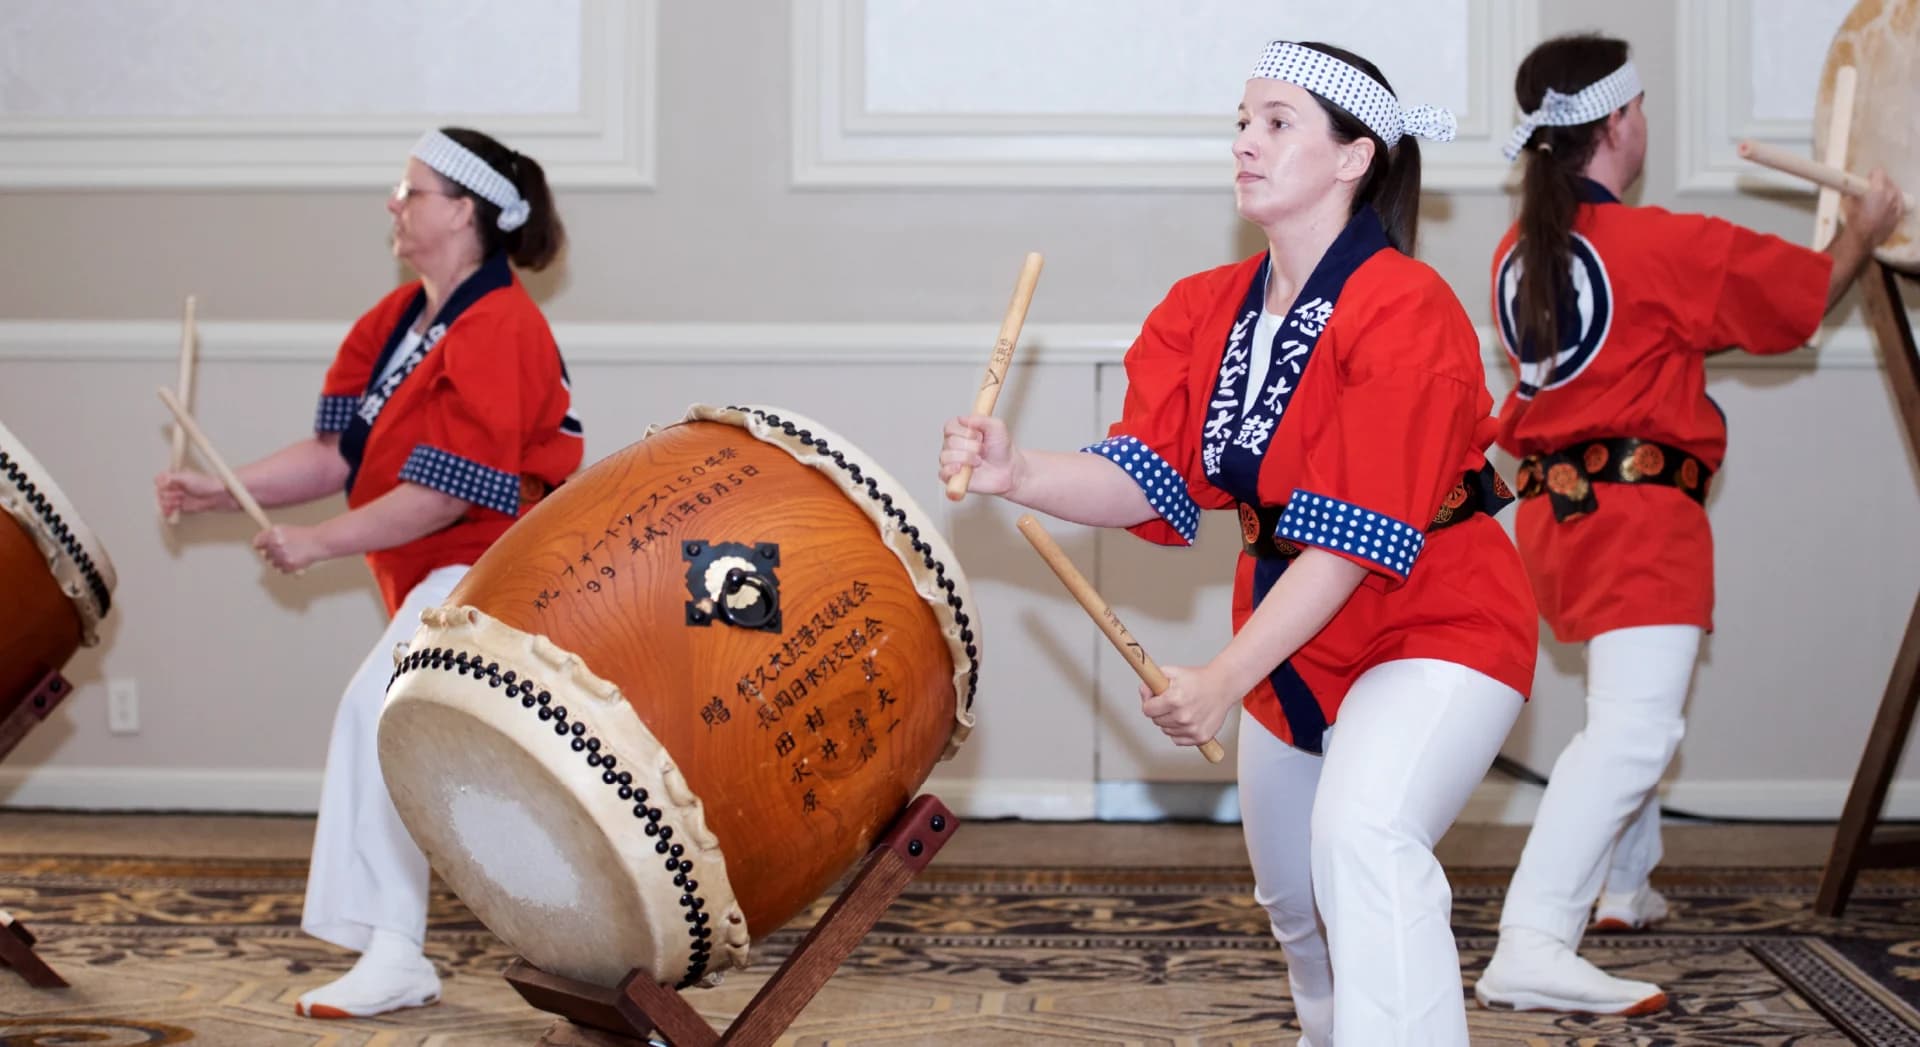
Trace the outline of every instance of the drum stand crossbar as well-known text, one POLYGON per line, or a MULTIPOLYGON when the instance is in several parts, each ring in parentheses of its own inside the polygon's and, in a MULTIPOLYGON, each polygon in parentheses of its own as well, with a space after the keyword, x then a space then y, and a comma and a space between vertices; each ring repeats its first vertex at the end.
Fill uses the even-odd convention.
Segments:
MULTIPOLYGON (((72 685, 56 670, 48 670, 11 708, 10 712, 0 721, 0 759, 4 758, 19 742, 31 728, 45 718, 72 690, 72 685)), ((61 988, 69 984, 34 953, 35 937, 4 910, 0 910, 0 967, 11 967, 31 986, 37 988, 61 988)))
POLYGON ((718 1033, 678 991, 660 985, 642 970, 632 970, 616 989, 549 974, 517 958, 504 974, 507 980, 532 1006, 562 1017, 539 1041, 539 1047, 633 1047, 647 1043, 651 1033, 673 1047, 765 1047, 783 1033, 908 884, 930 862, 958 826, 956 817, 935 796, 923 795, 914 800, 874 845, 852 881, 774 974, 725 1030, 718 1033))
MULTIPOLYGON (((1861 869, 1920 866, 1920 834, 1913 831, 1876 831, 1885 800, 1920 703, 1920 605, 1915 604, 1843 810, 1815 902, 1815 910, 1823 916, 1840 917, 1861 869)), ((1920 454, 1920 356, 1906 310, 1898 272, 1878 261, 1870 262, 1860 281, 1867 320, 1882 351, 1909 446, 1920 454)))

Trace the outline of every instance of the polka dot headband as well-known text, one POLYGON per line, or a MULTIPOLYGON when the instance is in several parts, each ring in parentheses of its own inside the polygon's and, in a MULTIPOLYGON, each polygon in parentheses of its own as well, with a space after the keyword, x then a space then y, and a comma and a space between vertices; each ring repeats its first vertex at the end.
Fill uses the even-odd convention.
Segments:
POLYGON ((1537 111, 1524 115, 1502 152, 1509 161, 1516 159, 1536 130, 1542 126, 1575 126, 1596 121, 1625 106, 1644 91, 1633 62, 1628 61, 1616 71, 1571 95, 1547 88, 1537 111))
POLYGON ((510 180, 491 167, 476 154, 439 130, 430 130, 421 137, 410 153, 435 171, 478 195, 501 209, 496 224, 502 231, 510 232, 522 226, 530 216, 530 206, 510 180))
POLYGON ((1384 85, 1356 67, 1329 54, 1288 41, 1278 40, 1271 42, 1251 73, 1251 78, 1275 79, 1292 83, 1332 103, 1354 116, 1391 149, 1406 134, 1437 141, 1451 141, 1456 133, 1456 119, 1450 111, 1430 106, 1403 108, 1395 95, 1384 85))

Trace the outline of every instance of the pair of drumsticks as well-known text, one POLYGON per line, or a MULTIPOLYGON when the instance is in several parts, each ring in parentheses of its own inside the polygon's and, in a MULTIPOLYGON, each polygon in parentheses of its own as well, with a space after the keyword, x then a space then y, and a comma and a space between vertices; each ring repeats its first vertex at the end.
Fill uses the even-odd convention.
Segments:
MULTIPOLYGON (((1022 514, 1016 526, 1096 624, 1156 696, 1169 686, 1166 676, 1100 595, 1032 514, 1022 514)), ((992 415, 1043 265, 1041 254, 1028 253, 973 405, 973 415, 992 415)), ((964 464, 949 481, 945 492, 951 501, 964 499, 973 468, 964 464)), ((1209 739, 1198 747, 1208 761, 1219 764, 1226 755, 1217 740, 1209 739)))
MULTIPOLYGON (((198 336, 195 318, 196 299, 189 295, 185 300, 182 329, 178 393, 163 386, 157 389, 158 396, 177 420, 172 439, 169 471, 179 471, 184 464, 186 443, 190 439, 202 457, 214 471, 241 507, 263 531, 273 526, 262 508, 230 468, 192 417, 190 409, 198 336)), ((168 515, 168 523, 177 523, 179 515, 177 510, 168 515)))

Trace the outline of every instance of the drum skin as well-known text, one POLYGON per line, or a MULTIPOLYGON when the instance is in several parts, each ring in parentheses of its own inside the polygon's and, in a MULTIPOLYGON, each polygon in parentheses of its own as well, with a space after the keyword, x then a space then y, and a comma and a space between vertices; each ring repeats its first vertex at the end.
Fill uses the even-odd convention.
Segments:
MULTIPOLYGON (((380 760, 397 808, 437 870, 497 934, 543 970, 614 985, 630 966, 660 965, 657 980, 688 985, 745 960, 745 940, 761 940, 819 897, 866 853, 969 727, 976 636, 962 605, 971 597, 949 551, 892 483, 840 438, 773 409, 755 409, 747 424, 792 428, 772 443, 739 424, 696 418, 657 431, 572 478, 536 506, 477 561, 403 654, 381 723, 380 760), (519 860, 484 840, 503 833, 459 812, 484 808, 532 853, 519 860), (720 936, 697 939, 687 961, 681 915, 703 936, 710 916, 720 936), (563 701, 561 684, 577 664, 590 678, 563 701), (666 888, 655 854, 684 863, 666 888), (572 767, 573 761, 618 753, 617 766, 572 767), (767 583, 727 589, 729 571, 767 583), (626 952, 621 964, 574 951, 626 952), (602 922, 570 910, 582 904, 604 911, 602 922), (508 673, 529 690, 513 701, 508 673), (611 710, 638 723, 623 733, 611 710), (574 947, 568 940, 598 936, 599 945, 574 947)), ((736 419, 745 409, 696 408, 736 419)))
POLYGON ((45 557, 25 529, 15 519, 0 513, 0 592, 7 595, 0 603, 0 719, 9 713, 46 671, 63 668, 81 644, 84 630, 78 611, 48 569, 45 557))
POLYGON ((0 424, 0 595, 0 715, 4 719, 46 672, 61 670, 79 647, 97 644, 99 626, 109 611, 117 578, 108 554, 47 471, 6 427, 0 424))
MULTIPOLYGON (((1815 157, 1825 157, 1830 126, 1835 81, 1839 68, 1852 64, 1858 73, 1845 168, 1862 177, 1875 167, 1884 168, 1893 182, 1909 194, 1920 193, 1920 124, 1914 117, 1914 105, 1920 101, 1920 0, 1861 0, 1851 10, 1831 44, 1821 76, 1815 118, 1815 157)), ((1920 274, 1920 211, 1909 211, 1892 237, 1876 251, 1877 259, 1909 274, 1920 274)))

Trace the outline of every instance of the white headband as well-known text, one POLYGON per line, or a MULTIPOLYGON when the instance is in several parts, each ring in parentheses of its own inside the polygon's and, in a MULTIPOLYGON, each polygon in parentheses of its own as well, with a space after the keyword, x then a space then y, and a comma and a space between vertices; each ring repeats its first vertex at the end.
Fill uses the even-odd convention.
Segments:
POLYGON ((428 130, 416 143, 410 154, 437 172, 480 196, 500 209, 497 225, 502 231, 511 232, 524 224, 530 215, 530 207, 510 180, 490 166, 470 150, 439 130, 428 130))
POLYGON ((1446 109, 1429 106, 1403 108, 1392 91, 1361 70, 1329 54, 1285 40, 1271 41, 1250 76, 1290 82, 1335 104, 1359 120, 1391 149, 1405 133, 1436 141, 1452 141, 1456 130, 1455 116, 1446 109))
POLYGON ((1628 104, 1644 91, 1636 69, 1630 59, 1614 72, 1571 95, 1561 93, 1551 88, 1547 89, 1537 110, 1524 116, 1502 151, 1509 161, 1516 159, 1537 128, 1543 126, 1575 126, 1599 120, 1628 104))

